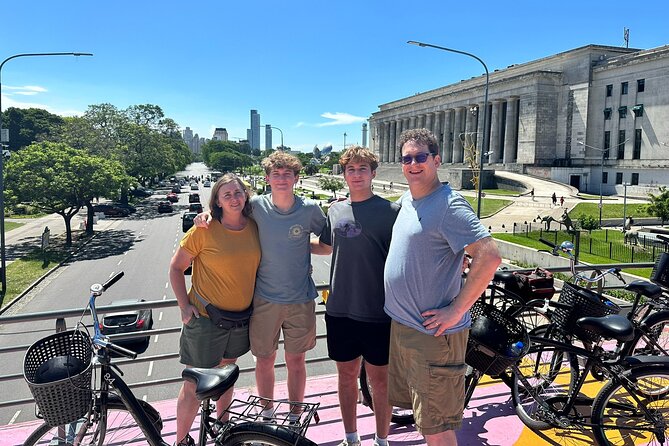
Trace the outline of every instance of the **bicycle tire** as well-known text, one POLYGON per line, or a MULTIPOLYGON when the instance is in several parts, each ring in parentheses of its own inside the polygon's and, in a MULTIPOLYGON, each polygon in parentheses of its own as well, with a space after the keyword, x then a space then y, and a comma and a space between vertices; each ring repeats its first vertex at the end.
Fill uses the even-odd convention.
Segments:
MULTIPOLYGON (((372 392, 365 368, 365 361, 362 360, 359 378, 360 387, 363 398, 363 404, 369 407, 373 412, 372 392)), ((393 407, 391 418, 392 422, 399 425, 408 425, 416 423, 415 422, 412 410, 393 407)))
MULTIPOLYGON (((45 423, 38 427, 24 442, 24 446, 59 444, 65 444, 73 446, 101 446, 105 444, 121 445, 126 444, 139 444, 144 439, 144 435, 130 413, 118 397, 113 396, 109 398, 106 404, 106 417, 100 418, 101 412, 100 407, 96 406, 82 419, 65 427, 53 427, 45 423)), ((140 404, 159 432, 162 430, 162 421, 158 412, 147 402, 140 400, 140 404)))
POLYGON ((650 315, 643 320, 635 331, 635 336, 633 340, 622 349, 628 356, 639 355, 655 355, 666 356, 669 351, 669 311, 661 311, 650 315))
POLYGON ((597 443, 601 445, 640 444, 666 444, 666 438, 669 433, 669 367, 649 367, 633 371, 628 379, 640 389, 634 393, 645 403, 650 410, 650 416, 636 405, 636 401, 631 396, 629 392, 620 382, 610 381, 601 389, 593 405, 592 412, 593 433, 597 443), (661 442, 654 431, 659 424, 662 428, 665 442, 661 442), (621 429, 621 426, 627 428, 633 425, 633 429, 621 429))
POLYGON ((561 402, 565 400, 578 377, 578 361, 576 355, 568 351, 540 345, 531 346, 529 351, 513 369, 512 376, 513 383, 511 389, 513 405, 517 415, 526 426, 536 430, 544 430, 556 427, 550 420, 552 414, 547 414, 540 401, 548 402, 553 409, 559 410, 561 402), (529 386, 522 382, 520 374, 528 381, 529 386), (569 374, 568 378, 564 375, 569 374))
POLYGON ((231 429, 228 435, 221 441, 215 442, 219 446, 232 446, 255 445, 280 446, 316 446, 316 444, 307 438, 300 435, 296 432, 287 427, 270 424, 246 422, 237 425, 231 429))

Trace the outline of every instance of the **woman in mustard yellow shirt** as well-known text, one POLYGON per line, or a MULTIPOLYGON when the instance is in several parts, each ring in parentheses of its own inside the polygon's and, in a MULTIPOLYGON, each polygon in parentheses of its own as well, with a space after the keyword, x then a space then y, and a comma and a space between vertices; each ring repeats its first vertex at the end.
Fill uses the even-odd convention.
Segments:
MULTIPOLYGON (((171 284, 177 299, 183 324, 180 341, 180 362, 186 366, 211 368, 233 363, 249 350, 248 323, 254 291, 256 274, 261 254, 257 226, 250 216, 249 190, 235 174, 226 174, 213 185, 209 206, 213 219, 208 229, 193 227, 187 232, 171 261, 169 274, 171 284), (187 291, 183 273, 192 262, 193 268, 191 289, 187 291), (222 318, 217 310, 224 310, 222 318)), ((177 400, 177 444, 192 444, 193 440, 188 434, 199 407, 195 394, 195 384, 184 381, 177 400)), ((231 401, 232 393, 232 388, 216 402, 219 415, 231 401)))

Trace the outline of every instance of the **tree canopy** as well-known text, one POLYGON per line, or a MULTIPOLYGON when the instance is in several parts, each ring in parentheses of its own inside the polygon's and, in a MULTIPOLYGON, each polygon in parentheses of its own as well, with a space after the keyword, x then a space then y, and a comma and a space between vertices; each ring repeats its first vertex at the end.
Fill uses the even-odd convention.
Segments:
POLYGON ((320 177, 318 181, 319 185, 322 189, 332 191, 336 198, 336 192, 344 188, 345 185, 343 181, 336 178, 329 177, 325 176, 326 177, 320 177))
POLYGON ((651 202, 647 207, 648 213, 657 217, 661 220, 663 226, 669 218, 669 189, 665 186, 659 186, 659 195, 649 194, 649 198, 651 202))
POLYGON ((9 130, 9 150, 16 151, 35 142, 47 140, 54 133, 58 131, 59 127, 63 125, 64 119, 59 116, 42 109, 35 108, 23 109, 10 107, 3 113, 2 122, 2 127, 9 130))

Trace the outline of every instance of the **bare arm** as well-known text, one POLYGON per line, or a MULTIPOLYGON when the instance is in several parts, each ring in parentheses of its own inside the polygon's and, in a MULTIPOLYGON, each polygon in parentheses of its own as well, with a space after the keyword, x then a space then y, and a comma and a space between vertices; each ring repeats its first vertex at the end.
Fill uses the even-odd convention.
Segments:
POLYGON ((169 275, 170 283, 176 297, 181 313, 181 319, 184 324, 188 323, 192 317, 200 317, 197 308, 190 303, 185 284, 184 272, 192 262, 193 258, 185 249, 179 247, 170 262, 169 275))
POLYGON ((321 255, 328 255, 332 253, 333 249, 331 245, 328 245, 322 242, 318 238, 314 238, 310 240, 311 252, 312 254, 321 255))
POLYGON ((466 281, 457 297, 447 307, 425 311, 421 315, 427 319, 422 324, 428 329, 436 328, 435 336, 441 336, 445 330, 457 324, 468 310, 481 295, 487 287, 501 261, 501 256, 492 237, 487 237, 467 246, 467 253, 473 258, 466 281))

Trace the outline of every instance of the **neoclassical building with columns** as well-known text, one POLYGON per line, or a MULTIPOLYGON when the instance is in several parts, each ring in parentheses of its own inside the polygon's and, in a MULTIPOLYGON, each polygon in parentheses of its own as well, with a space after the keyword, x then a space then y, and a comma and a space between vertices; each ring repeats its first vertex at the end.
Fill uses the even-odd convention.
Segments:
POLYGON ((599 193, 600 183, 604 194, 621 193, 625 184, 629 195, 645 196, 649 192, 656 192, 658 185, 669 185, 669 45, 647 50, 595 45, 586 46, 495 71, 489 74, 488 131, 484 132, 483 108, 486 79, 484 75, 381 105, 369 120, 371 148, 380 158, 379 177, 401 180, 398 140, 402 130, 424 127, 430 129, 439 139, 443 165, 439 176, 460 188, 471 188, 466 146, 483 147, 483 134, 488 136, 488 151, 484 158, 484 188, 492 185, 495 170, 507 170, 559 181, 591 193, 599 193))

